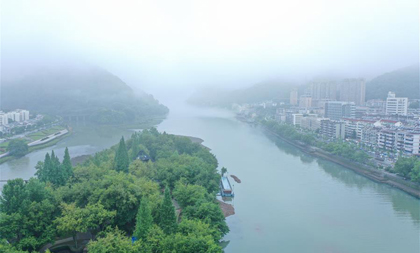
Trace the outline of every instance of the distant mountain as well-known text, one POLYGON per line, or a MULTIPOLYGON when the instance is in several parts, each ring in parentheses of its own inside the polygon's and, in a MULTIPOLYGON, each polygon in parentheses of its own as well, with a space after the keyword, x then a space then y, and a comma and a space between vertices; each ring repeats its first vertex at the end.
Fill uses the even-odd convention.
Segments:
POLYGON ((387 73, 381 75, 373 79, 366 84, 366 99, 385 99, 389 91, 394 91, 398 97, 406 97, 414 99, 414 98, 419 99, 420 97, 420 91, 419 68, 419 64, 417 64, 412 66, 404 68, 387 73))
POLYGON ((9 110, 18 108, 27 109, 41 113, 64 116, 73 115, 87 115, 92 122, 103 124, 115 124, 141 121, 143 117, 158 115, 164 115, 169 111, 166 107, 162 105, 150 95, 136 96, 131 88, 127 85, 119 78, 105 70, 94 67, 87 67, 85 68, 78 68, 52 69, 44 70, 24 76, 18 80, 2 82, 1 104, 3 110, 9 110))
POLYGON ((188 99, 188 102, 199 105, 224 106, 229 106, 235 103, 252 103, 265 101, 269 100, 284 101, 288 101, 290 92, 295 85, 289 83, 277 82, 272 81, 270 82, 265 82, 257 84, 247 88, 239 89, 231 91, 221 89, 207 88, 197 91, 193 96, 188 99))

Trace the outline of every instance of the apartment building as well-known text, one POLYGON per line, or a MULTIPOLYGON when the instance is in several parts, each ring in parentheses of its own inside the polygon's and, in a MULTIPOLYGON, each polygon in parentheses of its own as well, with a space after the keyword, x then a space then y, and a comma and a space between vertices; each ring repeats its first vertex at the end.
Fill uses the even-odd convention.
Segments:
POLYGON ((408 98, 406 97, 396 97, 395 93, 393 92, 389 92, 388 95, 386 102, 386 114, 389 115, 407 115, 408 107, 408 98))
POLYGON ((346 122, 327 119, 322 119, 321 122, 320 133, 325 136, 329 138, 340 139, 344 139, 345 137, 345 123, 346 122))
POLYGON ((316 116, 310 116, 306 117, 303 117, 301 120, 301 128, 308 129, 314 131, 315 131, 321 128, 321 121, 326 119, 324 118, 319 118, 316 116))
POLYGON ((355 105, 359 106, 363 106, 365 103, 365 92, 366 94, 365 80, 360 78, 352 78, 350 79, 345 79, 340 83, 339 90, 339 95, 340 93, 339 100, 342 101, 347 102, 351 102, 355 103, 355 105))
POLYGON ((345 123, 345 137, 347 138, 351 138, 355 137, 356 139, 361 140, 363 137, 363 132, 373 127, 376 121, 348 118, 342 118, 345 123))
POLYGON ((353 103, 344 102, 340 101, 330 101, 326 103, 325 104, 325 117, 334 120, 339 120, 344 117, 347 118, 354 118, 355 116, 355 104, 353 103))

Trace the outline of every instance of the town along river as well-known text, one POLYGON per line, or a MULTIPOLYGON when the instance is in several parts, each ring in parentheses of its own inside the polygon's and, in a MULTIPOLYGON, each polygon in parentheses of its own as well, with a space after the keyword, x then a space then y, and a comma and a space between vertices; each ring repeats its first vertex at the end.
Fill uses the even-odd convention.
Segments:
MULTIPOLYGON (((159 130, 175 134, 199 137, 205 140, 203 144, 211 149, 218 159, 220 167, 227 167, 229 173, 238 176, 243 183, 239 184, 231 180, 235 191, 234 205, 236 214, 226 218, 231 231, 223 240, 229 241, 226 252, 240 252, 355 253, 416 253, 420 251, 419 241, 420 225, 419 200, 392 187, 371 181, 339 165, 308 155, 293 147, 264 133, 261 129, 237 121, 231 113, 225 110, 203 109, 176 105, 171 107, 171 111, 167 119, 158 126, 159 130)), ((131 131, 75 128, 74 134, 60 142, 55 146, 34 152, 22 158, 0 165, 0 178, 5 179, 20 177, 27 179, 34 174, 36 162, 44 158, 45 153, 54 149, 59 157, 63 157, 64 149, 68 145, 72 157, 96 152, 117 143, 121 135, 129 136, 131 131)))
POLYGON ((199 137, 204 140, 203 145, 208 146, 218 159, 220 167, 227 167, 229 173, 237 176, 242 180, 241 184, 236 183, 231 179, 235 192, 234 205, 236 214, 227 218, 231 232, 223 239, 229 242, 225 252, 303 252, 342 253, 416 253, 420 252, 419 238, 420 234, 420 217, 419 200, 401 191, 386 185, 374 182, 336 164, 304 153, 292 146, 264 133, 260 128, 251 126, 236 120, 233 114, 227 111, 214 109, 199 109, 187 106, 172 106, 167 120, 160 124, 158 129, 169 133, 199 137))

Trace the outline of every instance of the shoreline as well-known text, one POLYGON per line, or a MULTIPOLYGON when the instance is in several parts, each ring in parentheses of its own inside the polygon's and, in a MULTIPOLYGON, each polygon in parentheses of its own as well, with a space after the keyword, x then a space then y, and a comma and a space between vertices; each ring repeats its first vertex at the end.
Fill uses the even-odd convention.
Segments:
MULTIPOLYGON (((26 155, 38 150, 52 146, 58 143, 58 142, 71 135, 73 133, 70 131, 66 132, 66 133, 48 141, 37 145, 30 146, 28 147, 29 149, 27 154, 24 155, 26 155)), ((20 157, 5 156, 1 158, 0 159, 0 164, 2 164, 8 161, 10 161, 20 157)))
POLYGON ((234 117, 239 121, 240 121, 249 125, 258 126, 264 131, 285 142, 297 148, 303 152, 318 158, 321 158, 337 164, 349 169, 362 176, 375 182, 385 184, 398 189, 420 200, 420 185, 413 182, 402 179, 395 175, 374 168, 368 167, 365 165, 356 163, 347 159, 333 155, 319 148, 307 145, 302 145, 294 141, 288 139, 276 133, 264 126, 256 122, 248 122, 238 117, 234 117))
POLYGON ((324 159, 342 166, 353 171, 358 174, 363 176, 375 182, 385 184, 403 191, 408 194, 420 200, 420 186, 412 182, 401 179, 396 176, 373 168, 369 168, 363 165, 355 163, 346 159, 340 157, 334 156, 318 148, 311 146, 303 146, 280 135, 263 126, 261 126, 263 130, 297 148, 303 152, 307 154, 311 155, 315 157, 324 159))

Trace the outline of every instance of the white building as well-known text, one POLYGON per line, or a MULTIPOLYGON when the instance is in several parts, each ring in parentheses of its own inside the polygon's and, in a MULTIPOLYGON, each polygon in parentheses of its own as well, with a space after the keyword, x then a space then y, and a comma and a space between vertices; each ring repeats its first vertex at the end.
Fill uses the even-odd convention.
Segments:
POLYGON ((8 125, 8 115, 6 113, 0 112, 0 126, 4 126, 8 125))
POLYGON ((307 117, 303 117, 301 120, 301 127, 307 129, 314 131, 315 131, 321 127, 321 121, 325 119, 323 118, 319 118, 315 116, 309 116, 307 117))
POLYGON ((398 97, 396 97, 394 92, 389 92, 388 95, 386 102, 386 114, 389 115, 407 115, 408 105, 408 98, 398 97))
POLYGON ((303 114, 292 114, 292 124, 295 126, 299 126, 301 125, 301 121, 303 117, 303 114))
POLYGON ((10 119, 16 122, 21 122, 28 121, 29 119, 29 112, 30 111, 26 110, 17 109, 17 110, 9 112, 7 114, 8 119, 10 119))
POLYGON ((419 156, 420 154, 420 132, 408 132, 410 133, 406 133, 404 137, 404 149, 405 153, 412 155, 416 155, 419 156))
POLYGON ((13 112, 8 112, 7 114, 9 119, 16 122, 20 122, 21 121, 20 118, 20 113, 19 113, 15 111, 11 111, 13 112))

